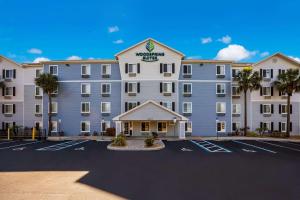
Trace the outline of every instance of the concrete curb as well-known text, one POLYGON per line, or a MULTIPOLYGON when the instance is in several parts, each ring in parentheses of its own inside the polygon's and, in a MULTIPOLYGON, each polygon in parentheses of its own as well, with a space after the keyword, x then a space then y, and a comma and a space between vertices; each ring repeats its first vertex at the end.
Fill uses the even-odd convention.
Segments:
POLYGON ((107 147, 108 150, 119 151, 156 151, 161 150, 165 148, 165 145, 160 139, 159 146, 153 147, 136 148, 131 148, 128 146, 122 147, 112 146, 112 144, 109 144, 107 147))

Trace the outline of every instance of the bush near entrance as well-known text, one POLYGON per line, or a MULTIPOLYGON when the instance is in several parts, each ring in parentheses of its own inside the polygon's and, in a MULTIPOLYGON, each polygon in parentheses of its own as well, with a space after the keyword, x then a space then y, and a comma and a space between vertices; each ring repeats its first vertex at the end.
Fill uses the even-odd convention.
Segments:
POLYGON ((112 146, 126 146, 127 142, 126 144, 126 136, 123 134, 118 135, 116 138, 115 137, 112 141, 112 146))

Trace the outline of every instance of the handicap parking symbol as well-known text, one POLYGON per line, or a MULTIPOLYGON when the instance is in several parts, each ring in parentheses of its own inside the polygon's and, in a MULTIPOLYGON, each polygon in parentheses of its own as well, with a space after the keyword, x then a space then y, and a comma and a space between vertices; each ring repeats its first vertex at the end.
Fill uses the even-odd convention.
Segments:
POLYGON ((76 148, 73 150, 80 151, 84 151, 86 149, 83 147, 78 147, 80 148, 76 148))

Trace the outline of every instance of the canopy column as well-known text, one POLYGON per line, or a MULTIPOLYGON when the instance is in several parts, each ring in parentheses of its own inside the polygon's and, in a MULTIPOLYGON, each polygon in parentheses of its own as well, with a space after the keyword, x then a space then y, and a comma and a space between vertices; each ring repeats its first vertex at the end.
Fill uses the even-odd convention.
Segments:
POLYGON ((121 121, 115 121, 116 133, 116 138, 120 133, 121 135, 122 129, 122 125, 121 127, 122 123, 121 121))
POLYGON ((179 121, 179 138, 181 139, 185 139, 185 122, 187 121, 179 121))

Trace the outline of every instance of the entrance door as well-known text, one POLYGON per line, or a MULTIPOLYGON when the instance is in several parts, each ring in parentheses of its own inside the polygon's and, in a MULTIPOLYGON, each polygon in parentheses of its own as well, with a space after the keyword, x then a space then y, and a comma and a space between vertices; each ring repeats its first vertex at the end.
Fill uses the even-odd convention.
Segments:
POLYGON ((127 136, 131 136, 132 134, 132 122, 124 122, 124 134, 127 136))

